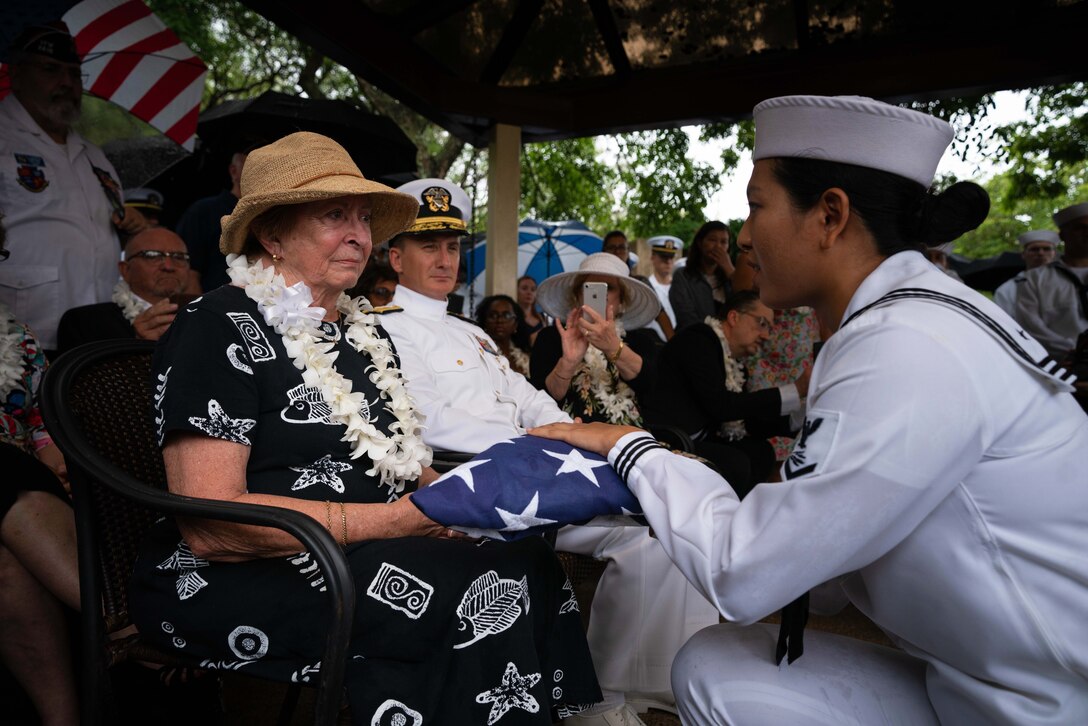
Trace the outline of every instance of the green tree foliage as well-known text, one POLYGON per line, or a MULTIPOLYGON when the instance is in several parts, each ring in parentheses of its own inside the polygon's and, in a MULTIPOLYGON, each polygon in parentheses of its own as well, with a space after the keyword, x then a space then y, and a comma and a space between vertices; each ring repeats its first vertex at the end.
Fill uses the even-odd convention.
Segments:
POLYGON ((1034 89, 1028 103, 1031 120, 998 127, 994 133, 1002 142, 998 157, 1010 164, 1008 196, 1013 197, 1049 197, 1069 200, 1086 182, 1084 161, 1088 158, 1088 115, 1085 111, 1088 100, 1088 84, 1078 83, 1066 86, 1034 89))
POLYGON ((575 219, 602 233, 618 223, 614 215, 611 193, 619 182, 619 176, 600 159, 594 138, 583 137, 555 142, 525 144, 522 149, 520 217, 552 221, 575 219))
POLYGON ((393 119, 417 147, 417 167, 421 176, 445 177, 465 144, 263 17, 234 0, 207 0, 198 4, 182 0, 148 0, 148 5, 209 66, 202 107, 210 108, 225 100, 253 97, 270 90, 309 97, 341 100, 393 119))

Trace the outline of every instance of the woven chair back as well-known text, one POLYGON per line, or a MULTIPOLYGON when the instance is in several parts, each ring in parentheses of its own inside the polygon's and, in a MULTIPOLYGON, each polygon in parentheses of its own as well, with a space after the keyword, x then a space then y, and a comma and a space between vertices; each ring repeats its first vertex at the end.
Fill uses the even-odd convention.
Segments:
MULTIPOLYGON (((153 416, 153 390, 150 371, 151 355, 150 351, 144 353, 118 355, 86 368, 72 383, 67 402, 71 414, 79 420, 88 444, 118 468, 150 486, 166 489, 166 481, 162 458, 155 434, 153 416)), ((102 579, 103 610, 107 633, 129 625, 127 594, 128 581, 145 531, 162 515, 120 496, 96 480, 85 481, 93 515, 93 524, 99 549, 97 565, 102 579)))

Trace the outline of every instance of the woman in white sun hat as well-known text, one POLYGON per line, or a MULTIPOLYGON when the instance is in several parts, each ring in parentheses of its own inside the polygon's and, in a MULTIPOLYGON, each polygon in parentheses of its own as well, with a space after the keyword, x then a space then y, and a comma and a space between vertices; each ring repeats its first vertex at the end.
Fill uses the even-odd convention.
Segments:
POLYGON ((606 453, 637 497, 668 555, 729 621, 742 625, 794 602, 777 643, 773 626, 714 625, 689 640, 673 665, 672 682, 684 723, 1088 723, 1088 420, 1073 401, 1071 377, 999 307, 931 266, 920 250, 947 242, 982 222, 989 208, 985 192, 973 184, 956 184, 938 195, 927 190, 953 132, 946 123, 928 115, 859 97, 797 96, 771 99, 755 107, 754 171, 747 190, 751 210, 737 241, 751 248, 764 303, 776 308, 810 305, 833 333, 815 359, 803 433, 782 470, 784 482, 758 485, 741 503, 723 481, 694 462, 669 454, 645 433, 629 427, 559 424, 531 431, 606 453), (874 620, 902 650, 812 632, 799 656, 804 607, 798 600, 823 583, 874 620))
POLYGON ((610 253, 601 252, 587 256, 576 271, 558 274, 545 280, 538 288, 537 300, 543 310, 557 321, 553 327, 541 331, 533 348, 530 364, 532 384, 546 391, 573 417, 616 424, 642 425, 637 397, 639 392, 652 382, 646 359, 650 350, 638 335, 628 336, 625 329, 641 328, 656 317, 661 307, 656 295, 648 285, 630 277, 627 265, 610 253), (583 304, 583 286, 587 281, 607 284, 607 305, 605 317, 583 304))

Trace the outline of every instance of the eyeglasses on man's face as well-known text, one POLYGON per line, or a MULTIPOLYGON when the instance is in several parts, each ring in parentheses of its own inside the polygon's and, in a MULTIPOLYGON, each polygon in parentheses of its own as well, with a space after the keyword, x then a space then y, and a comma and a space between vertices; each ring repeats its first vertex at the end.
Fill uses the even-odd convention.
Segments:
POLYGON ((628 252, 628 244, 625 242, 621 243, 615 243, 607 245, 603 247, 603 251, 615 254, 615 253, 620 252, 628 252))
POLYGON ((515 313, 508 311, 489 311, 486 317, 490 320, 510 321, 515 319, 515 313))
POLYGON ((387 287, 379 286, 372 289, 371 293, 371 297, 383 298, 384 299, 389 299, 393 297, 395 293, 395 289, 391 289, 387 287))
POLYGON ((188 252, 176 252, 153 250, 144 250, 128 256, 126 259, 130 260, 138 258, 142 258, 152 262, 160 263, 168 259, 181 264, 188 264, 190 260, 190 256, 188 252))
POLYGON ((767 318, 746 311, 742 311, 741 314, 751 317, 756 320, 758 325, 762 331, 769 332, 772 327, 772 323, 767 318))

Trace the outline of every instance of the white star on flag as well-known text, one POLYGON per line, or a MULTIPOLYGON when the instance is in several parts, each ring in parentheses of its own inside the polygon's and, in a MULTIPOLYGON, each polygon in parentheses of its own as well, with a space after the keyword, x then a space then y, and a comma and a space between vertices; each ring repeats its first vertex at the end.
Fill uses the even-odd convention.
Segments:
POLYGON ((521 513, 513 513, 496 507, 497 512, 507 526, 499 531, 518 531, 532 527, 557 523, 554 520, 536 517, 539 503, 539 492, 535 492, 530 502, 521 513))
MULTIPOLYGON (((459 466, 454 470, 450 472, 451 478, 459 478, 463 480, 466 485, 471 491, 475 492, 475 484, 471 470, 476 467, 490 462, 490 459, 473 460, 459 466)), ((446 478, 445 476, 434 482, 435 483, 446 478)))
POLYGON ((609 467, 608 461, 596 462, 584 457, 578 449, 571 449, 568 454, 560 454, 549 451, 544 452, 563 462, 557 472, 556 477, 565 473, 580 473, 599 488, 600 485, 594 471, 595 467, 609 467))

